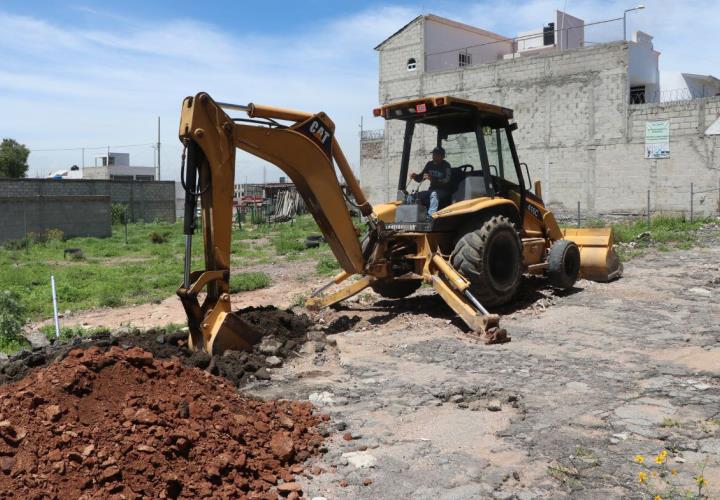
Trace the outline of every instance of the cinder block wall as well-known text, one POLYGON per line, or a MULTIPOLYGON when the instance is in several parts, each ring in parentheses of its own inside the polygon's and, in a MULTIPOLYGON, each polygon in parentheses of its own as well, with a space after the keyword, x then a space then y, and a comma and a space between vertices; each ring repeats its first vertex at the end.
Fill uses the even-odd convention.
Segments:
POLYGON ((42 196, 28 196, 0 197, 0 242, 24 238, 29 233, 43 234, 49 229, 61 229, 66 237, 86 236, 101 237, 111 236, 110 196, 54 196, 44 195, 42 196))
MULTIPOLYGON (((647 205, 647 190, 651 192, 651 211, 688 212, 690 204, 690 182, 694 183, 696 190, 718 188, 720 180, 720 137, 703 135, 704 130, 720 115, 720 98, 709 98, 670 104, 628 105, 628 44, 623 42, 507 60, 450 71, 425 74, 422 69, 423 49, 421 22, 387 41, 380 51, 379 102, 384 103, 430 95, 453 95, 513 108, 519 128, 515 135, 520 159, 528 164, 532 179, 542 180, 544 200, 561 215, 575 213, 578 201, 584 214, 644 213, 647 205), (646 160, 644 156, 645 121, 668 119, 671 124, 670 159, 646 160), (418 60, 418 70, 408 72, 405 63, 410 56, 418 60)), ((399 170, 404 122, 387 121, 381 156, 360 154, 361 184, 373 204, 394 198, 399 170)), ((410 171, 416 171, 428 160, 435 141, 434 131, 420 128, 414 140, 410 171)), ((708 214, 720 211, 720 194, 716 191, 695 197, 695 210, 708 214)))
POLYGON ((136 181, 71 179, 63 180, 41 179, 0 179, 0 198, 28 197, 37 196, 69 197, 88 196, 108 196, 111 203, 120 203, 129 205, 130 218, 134 221, 152 222, 156 220, 175 222, 176 218, 175 201, 175 183, 171 181, 158 181, 148 182, 136 181))

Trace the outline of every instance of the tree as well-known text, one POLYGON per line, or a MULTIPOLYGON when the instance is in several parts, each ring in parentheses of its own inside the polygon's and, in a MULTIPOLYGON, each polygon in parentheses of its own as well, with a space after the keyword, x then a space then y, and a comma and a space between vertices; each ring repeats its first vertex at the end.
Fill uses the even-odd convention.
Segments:
POLYGON ((30 151, 25 145, 19 143, 13 139, 5 138, 0 145, 0 177, 19 178, 25 177, 28 169, 27 161, 30 151))

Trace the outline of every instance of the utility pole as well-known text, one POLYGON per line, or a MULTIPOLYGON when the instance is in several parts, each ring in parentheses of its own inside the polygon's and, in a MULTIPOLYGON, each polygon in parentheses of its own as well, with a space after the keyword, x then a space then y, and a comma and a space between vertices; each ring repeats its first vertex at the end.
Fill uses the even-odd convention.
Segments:
POLYGON ((157 121, 157 178, 156 180, 160 181, 161 171, 161 164, 160 160, 161 156, 161 142, 160 135, 161 131, 160 116, 158 116, 157 121))

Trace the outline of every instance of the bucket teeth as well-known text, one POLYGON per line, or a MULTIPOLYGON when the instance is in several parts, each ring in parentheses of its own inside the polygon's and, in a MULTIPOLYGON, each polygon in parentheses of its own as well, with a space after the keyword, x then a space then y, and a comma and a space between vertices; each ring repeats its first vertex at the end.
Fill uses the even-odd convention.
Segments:
POLYGON ((227 314, 216 332, 210 339, 206 347, 206 351, 215 354, 219 354, 227 350, 249 350, 262 339, 263 334, 255 327, 243 319, 241 314, 231 312, 227 314))

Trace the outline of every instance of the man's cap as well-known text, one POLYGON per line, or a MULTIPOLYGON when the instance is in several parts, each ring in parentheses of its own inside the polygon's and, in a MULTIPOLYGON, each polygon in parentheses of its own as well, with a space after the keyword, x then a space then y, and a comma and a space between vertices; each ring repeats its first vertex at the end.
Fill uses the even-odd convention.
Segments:
POLYGON ((444 148, 437 146, 439 147, 435 147, 432 151, 433 154, 437 153, 442 155, 445 156, 445 152, 444 148))

